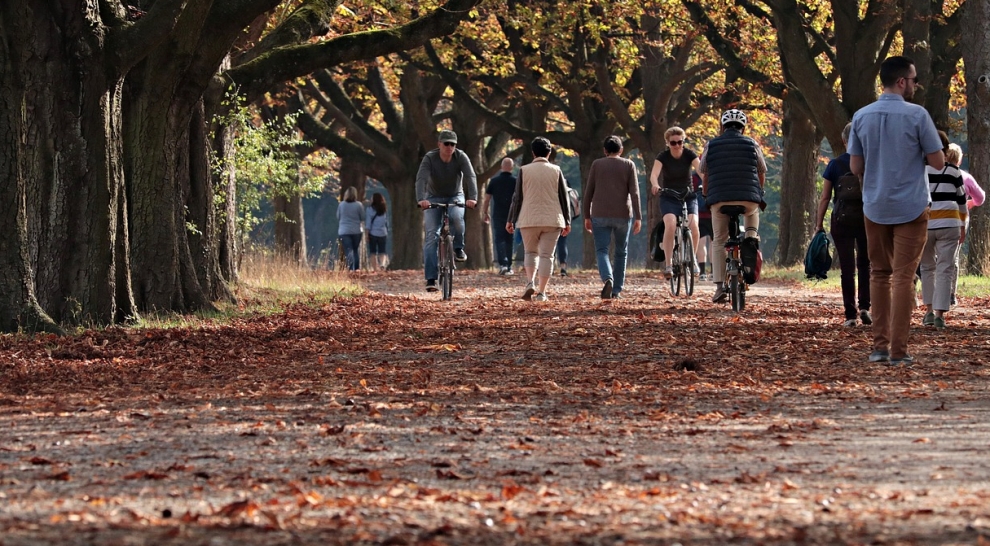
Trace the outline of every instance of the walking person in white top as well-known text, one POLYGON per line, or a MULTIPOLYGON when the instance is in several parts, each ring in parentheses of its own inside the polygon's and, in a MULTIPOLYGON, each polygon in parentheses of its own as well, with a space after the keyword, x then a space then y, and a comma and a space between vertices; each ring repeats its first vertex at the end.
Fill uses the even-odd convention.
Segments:
MULTIPOLYGON (((956 252, 964 238, 967 214, 966 197, 962 175, 958 167, 946 161, 942 169, 937 169, 930 165, 926 167, 931 203, 928 224, 928 233, 921 260, 922 295, 927 311, 922 324, 940 329, 945 328, 945 314, 950 308, 953 282, 957 275, 956 252)), ((949 146, 948 137, 944 131, 937 131, 944 147, 942 152, 948 152, 949 146)))
POLYGON ((549 162, 548 158, 552 149, 551 143, 545 137, 537 137, 531 144, 534 161, 520 168, 505 230, 512 234, 517 228, 521 231, 525 251, 524 262, 528 283, 522 299, 531 300, 542 301, 547 301, 546 288, 552 273, 555 248, 558 237, 569 234, 571 214, 566 182, 559 167, 549 162))

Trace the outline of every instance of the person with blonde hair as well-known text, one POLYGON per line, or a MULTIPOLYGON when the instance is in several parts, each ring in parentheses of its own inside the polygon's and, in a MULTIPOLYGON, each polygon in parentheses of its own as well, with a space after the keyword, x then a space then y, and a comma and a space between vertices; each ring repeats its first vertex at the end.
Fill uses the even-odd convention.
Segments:
MULTIPOLYGON (((653 195, 659 194, 659 208, 664 228, 662 246, 666 259, 664 274, 668 280, 672 275, 672 257, 677 220, 686 202, 688 210, 688 224, 692 238, 693 248, 698 249, 700 236, 698 218, 699 210, 697 196, 693 190, 692 177, 692 169, 697 169, 700 162, 699 156, 692 150, 686 147, 686 132, 681 127, 673 126, 665 131, 664 137, 668 148, 656 156, 650 176, 651 191, 653 195)), ((696 263, 691 274, 698 275, 700 271, 696 263)))
MULTIPOLYGON (((956 257, 959 246, 964 239, 967 214, 966 199, 961 172, 956 164, 946 161, 941 170, 931 165, 926 166, 931 202, 927 237, 920 264, 923 300, 927 310, 922 324, 940 329, 945 328, 945 314, 950 308, 951 287, 957 275, 956 257)), ((943 152, 949 152, 948 136, 942 131, 937 132, 943 143, 943 152)))
MULTIPOLYGON (((861 183, 855 176, 851 177, 850 154, 845 152, 829 162, 823 174, 823 185, 816 216, 816 232, 824 231, 824 218, 831 201, 833 210, 830 228, 840 266, 840 280, 845 318, 843 324, 846 328, 857 326, 857 317, 863 325, 872 325, 870 281, 870 264, 866 234, 865 220, 862 214, 862 203, 861 190, 858 199, 858 207, 851 209, 857 214, 841 217, 836 212, 843 206, 849 206, 849 201, 839 202, 850 191, 845 184, 853 184, 854 191, 861 183)), ((847 146, 852 124, 847 123, 841 134, 843 144, 847 146)))
POLYGON ((345 189, 342 200, 337 207, 338 231, 338 238, 344 249, 349 270, 358 270, 360 266, 360 247, 362 236, 362 229, 365 219, 365 210, 363 205, 357 201, 357 189, 352 186, 345 189))

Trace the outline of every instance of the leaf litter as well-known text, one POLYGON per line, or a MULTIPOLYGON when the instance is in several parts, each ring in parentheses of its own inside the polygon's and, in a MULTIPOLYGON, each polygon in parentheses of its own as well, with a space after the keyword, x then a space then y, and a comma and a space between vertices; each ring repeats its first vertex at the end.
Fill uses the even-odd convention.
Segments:
POLYGON ((282 313, 184 329, 90 331, 72 338, 0 336, 0 544, 125 544, 715 544, 978 544, 990 541, 990 472, 984 462, 990 443, 987 386, 988 298, 966 298, 950 315, 950 329, 914 328, 911 348, 920 363, 908 368, 869 364, 870 332, 864 327, 842 329, 839 293, 785 285, 756 285, 741 315, 709 302, 710 288, 702 285, 693 297, 673 297, 651 273, 633 273, 621 300, 601 301, 594 271, 552 278, 549 302, 521 301, 523 281, 482 272, 458 272, 452 302, 421 292, 420 271, 357 275, 366 294, 316 306, 292 305, 282 313))

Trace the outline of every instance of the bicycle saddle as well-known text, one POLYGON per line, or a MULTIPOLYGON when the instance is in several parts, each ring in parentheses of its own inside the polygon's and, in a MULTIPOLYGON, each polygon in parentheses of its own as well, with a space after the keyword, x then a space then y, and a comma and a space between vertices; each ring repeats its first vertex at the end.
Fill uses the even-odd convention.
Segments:
POLYGON ((719 208, 720 212, 728 216, 739 216, 745 212, 745 207, 741 205, 726 205, 719 208))

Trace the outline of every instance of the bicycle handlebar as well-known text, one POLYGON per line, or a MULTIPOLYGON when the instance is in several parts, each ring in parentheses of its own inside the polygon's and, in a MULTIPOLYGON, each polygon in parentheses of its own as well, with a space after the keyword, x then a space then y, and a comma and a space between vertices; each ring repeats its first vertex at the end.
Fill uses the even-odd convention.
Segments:
POLYGON ((463 203, 432 203, 430 206, 422 210, 435 209, 439 209, 448 208, 452 206, 463 208, 466 208, 466 205, 463 203))

